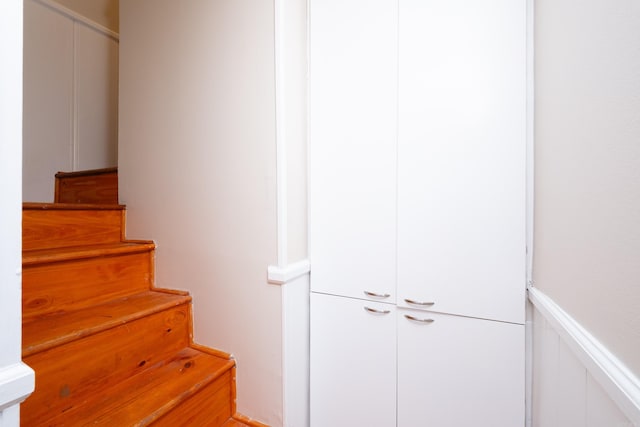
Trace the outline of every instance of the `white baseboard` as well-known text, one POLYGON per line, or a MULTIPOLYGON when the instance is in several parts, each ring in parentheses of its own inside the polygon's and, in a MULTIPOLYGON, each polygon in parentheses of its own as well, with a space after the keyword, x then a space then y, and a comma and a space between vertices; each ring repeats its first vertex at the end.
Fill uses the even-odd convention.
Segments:
POLYGON ((35 373, 30 367, 21 362, 19 362, 8 366, 0 368, 0 411, 12 406, 17 405, 29 396, 33 392, 35 384, 35 373))
POLYGON ((529 299, 535 307, 545 318, 558 335, 573 352, 590 374, 626 416, 636 425, 640 425, 640 380, 616 357, 600 342, 587 331, 574 319, 561 308, 549 297, 534 287, 530 287, 528 291, 529 299))

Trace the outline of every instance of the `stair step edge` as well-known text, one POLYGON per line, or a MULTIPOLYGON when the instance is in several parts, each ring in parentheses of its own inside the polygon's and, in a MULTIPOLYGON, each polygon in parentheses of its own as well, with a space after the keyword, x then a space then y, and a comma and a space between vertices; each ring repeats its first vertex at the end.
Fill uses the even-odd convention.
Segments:
POLYGON ((23 210, 126 210, 126 205, 118 204, 98 204, 76 203, 51 203, 29 202, 23 202, 23 210))
POLYGON ((94 258, 106 256, 129 254, 144 252, 154 250, 156 246, 153 241, 132 241, 127 240, 119 242, 90 245, 50 248, 51 249, 34 249, 22 251, 22 265, 26 266, 74 260, 94 258))
POLYGON ((115 422, 124 422, 123 418, 130 418, 132 414, 147 406, 146 411, 134 420, 127 419, 128 425, 143 426, 151 424, 223 376, 235 366, 235 361, 222 359, 193 348, 188 347, 181 350, 172 358, 159 363, 100 393, 88 398, 83 405, 78 406, 68 413, 60 415, 49 421, 47 425, 65 425, 68 416, 82 417, 81 425, 111 425, 115 422), (202 372, 193 373, 191 379, 185 379, 184 373, 193 368, 200 368, 203 363, 206 369, 202 372), (168 386, 177 389, 165 395, 156 392, 168 386), (176 397, 167 400, 167 395, 176 397), (105 412, 99 411, 107 407, 105 412), (145 400, 151 399, 150 403, 145 400))
POLYGON ((90 307, 67 313, 53 313, 29 319, 23 324, 23 340, 22 357, 24 358, 104 331, 183 304, 191 303, 191 296, 182 292, 166 292, 162 289, 154 289, 149 291, 118 298, 90 307), (28 343, 30 328, 36 331, 46 330, 50 331, 52 336, 36 340, 32 343, 28 343), (108 315, 110 309, 121 306, 127 304, 132 307, 131 311, 113 316, 108 315), (69 325, 66 319, 70 320, 71 327, 65 331, 61 331, 54 328, 46 328, 45 324, 53 322, 58 324, 69 325), (135 305, 146 301, 148 306, 138 310, 135 305), (87 322, 88 326, 74 328, 74 317, 76 325, 87 322), (103 313, 98 315, 93 313, 103 313))

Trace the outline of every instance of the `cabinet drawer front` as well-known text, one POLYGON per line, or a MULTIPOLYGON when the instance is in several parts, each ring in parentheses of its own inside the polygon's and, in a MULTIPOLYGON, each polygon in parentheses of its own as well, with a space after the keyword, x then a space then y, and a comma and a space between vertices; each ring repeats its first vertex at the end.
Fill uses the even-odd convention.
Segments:
POLYGON ((440 427, 479 426, 506 427, 522 426, 524 422, 524 386, 525 372, 524 359, 525 349, 524 326, 520 325, 413 310, 398 309, 398 427, 409 427, 421 425, 432 425, 440 427))
POLYGON ((396 422, 396 321, 395 306, 387 304, 380 304, 342 297, 311 293, 311 403, 310 414, 312 427, 343 426, 374 426, 385 427, 394 426, 396 422))

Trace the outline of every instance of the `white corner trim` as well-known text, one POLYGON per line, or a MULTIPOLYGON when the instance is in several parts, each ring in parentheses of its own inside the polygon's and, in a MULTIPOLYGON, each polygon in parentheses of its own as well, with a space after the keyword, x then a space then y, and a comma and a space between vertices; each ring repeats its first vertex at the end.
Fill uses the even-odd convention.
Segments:
POLYGON ((28 397, 33 392, 35 384, 35 373, 31 368, 22 362, 19 362, 8 366, 0 368, 0 412, 8 407, 18 404, 28 397))
POLYGON ((79 22, 119 42, 119 34, 88 18, 52 0, 32 0, 77 22, 79 22))
POLYGON ((288 265, 288 218, 287 171, 288 165, 287 161, 286 114, 286 91, 285 66, 286 60, 285 39, 284 0, 274 0, 274 69, 275 79, 274 83, 275 91, 275 116, 276 138, 276 170, 277 224, 277 240, 278 262, 279 269, 288 265))
POLYGON ((609 396, 635 425, 640 425, 640 379, 633 374, 621 361, 550 298, 534 287, 530 287, 528 291, 529 299, 535 307, 545 318, 563 340, 572 350, 587 370, 596 380, 609 396))
POLYGON ((284 268, 277 266, 268 266, 268 279, 269 283, 282 285, 292 281, 305 274, 310 273, 310 263, 308 259, 303 259, 303 260, 290 264, 284 268))

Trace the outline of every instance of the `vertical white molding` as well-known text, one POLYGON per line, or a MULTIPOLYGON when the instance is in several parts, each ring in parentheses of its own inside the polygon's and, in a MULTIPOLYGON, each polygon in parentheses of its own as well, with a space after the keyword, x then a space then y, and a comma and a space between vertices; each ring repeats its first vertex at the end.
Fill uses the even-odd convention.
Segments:
POLYGON ((71 117, 72 123, 70 124, 72 137, 71 144, 71 167, 73 171, 77 171, 79 168, 79 142, 78 133, 79 129, 78 120, 78 50, 78 33, 77 22, 73 20, 72 61, 72 72, 71 117))
POLYGON ((533 279, 533 254, 534 232, 534 165, 535 158, 534 127, 535 114, 534 83, 535 85, 534 66, 534 0, 527 0, 527 43, 526 52, 527 56, 526 60, 527 78, 526 88, 527 92, 526 97, 527 101, 526 110, 526 127, 527 131, 526 140, 526 204, 526 220, 527 270, 526 274, 528 285, 533 279))
MULTIPOLYGON (((535 153, 534 146, 534 116, 535 110, 534 87, 535 78, 534 57, 534 0, 526 0, 526 29, 527 33, 526 60, 526 71, 527 75, 526 90, 526 171, 526 257, 526 282, 528 286, 532 285, 533 279, 534 218, 534 157, 535 153)), ((526 403, 525 410, 525 427, 531 427, 533 422, 533 408, 532 404, 533 396, 533 316, 531 304, 527 303, 526 311, 525 336, 525 370, 525 399, 526 403)))
POLYGON ((21 228, 22 203, 22 129, 23 95, 23 0, 0 2, 0 56, 3 60, 3 65, 0 69, 0 147, 0 179, 4 184, 0 208, 0 321, 3 327, 0 336, 0 427, 19 427, 19 405, 34 389, 35 374, 32 369, 21 362, 21 228))
POLYGON ((275 98, 276 132, 277 201, 277 223, 278 267, 285 268, 288 262, 288 238, 287 234, 288 222, 287 177, 287 157, 286 116, 285 106, 286 102, 285 71, 285 48, 284 44, 285 36, 284 0, 274 0, 274 34, 275 72, 275 98))

